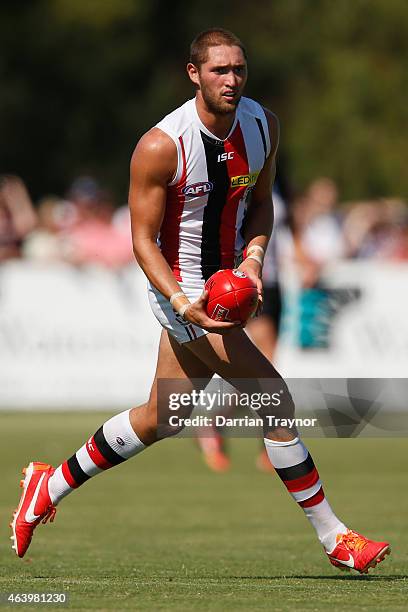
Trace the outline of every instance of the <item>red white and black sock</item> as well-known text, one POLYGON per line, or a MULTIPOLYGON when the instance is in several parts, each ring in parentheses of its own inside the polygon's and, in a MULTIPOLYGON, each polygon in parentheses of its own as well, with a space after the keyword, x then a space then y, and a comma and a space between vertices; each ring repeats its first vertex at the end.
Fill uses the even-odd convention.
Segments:
POLYGON ((129 416, 129 409, 109 419, 72 457, 59 465, 49 480, 49 494, 54 506, 64 497, 95 475, 123 462, 142 451, 146 448, 134 431, 130 423, 129 416))
POLYGON ((321 481, 311 456, 301 440, 296 438, 288 442, 275 441, 265 438, 264 440, 268 456, 277 473, 294 499, 303 509, 307 517, 315 529, 319 539, 327 552, 331 552, 336 546, 336 535, 340 533, 346 533, 347 528, 335 515, 325 497, 321 481))

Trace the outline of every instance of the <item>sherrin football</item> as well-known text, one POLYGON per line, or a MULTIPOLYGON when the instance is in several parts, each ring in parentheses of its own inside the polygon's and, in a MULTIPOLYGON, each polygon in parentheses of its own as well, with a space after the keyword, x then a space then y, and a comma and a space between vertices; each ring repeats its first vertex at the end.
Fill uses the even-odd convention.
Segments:
POLYGON ((205 284, 205 288, 209 293, 207 305, 207 313, 210 318, 217 321, 240 321, 245 324, 250 317, 254 315, 256 311, 258 303, 258 294, 256 285, 247 277, 245 273, 237 269, 227 269, 225 270, 220 270, 211 276, 205 284))

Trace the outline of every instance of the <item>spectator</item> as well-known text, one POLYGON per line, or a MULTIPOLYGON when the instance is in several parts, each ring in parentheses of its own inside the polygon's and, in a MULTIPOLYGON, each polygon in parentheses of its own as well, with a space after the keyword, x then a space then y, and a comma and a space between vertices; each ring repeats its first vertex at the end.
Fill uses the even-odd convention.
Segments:
POLYGON ((115 227, 112 221, 114 212, 114 207, 112 198, 108 192, 102 190, 96 181, 90 177, 80 177, 73 184, 69 193, 70 198, 76 209, 77 219, 73 227, 65 233, 65 255, 67 260, 77 265, 88 263, 97 264, 112 268, 116 268, 127 264, 133 260, 132 242, 129 236, 115 227))
POLYGON ((21 257, 23 240, 36 225, 37 219, 29 194, 23 182, 19 177, 11 175, 0 175, 0 262, 10 259, 21 257))
POLYGON ((40 200, 38 207, 38 225, 36 229, 28 235, 24 243, 23 250, 24 256, 32 260, 41 261, 55 261, 62 258, 61 231, 63 227, 63 220, 65 215, 64 210, 66 203, 54 196, 50 196, 40 200))
POLYGON ((305 232, 311 221, 311 212, 310 203, 306 196, 302 195, 294 199, 289 211, 289 222, 291 233, 286 235, 286 241, 282 248, 282 259, 288 261, 293 261, 296 267, 301 287, 312 287, 317 284, 323 264, 312 257, 309 252, 304 243, 304 238, 305 232))
POLYGON ((344 221, 344 234, 347 246, 347 250, 350 257, 365 258, 394 259, 405 259, 404 254, 407 250, 406 248, 404 228, 407 222, 407 208, 403 201, 390 199, 355 203, 350 206, 344 221))
POLYGON ((338 192, 336 184, 330 178, 318 178, 311 183, 306 193, 309 218, 303 230, 302 243, 305 250, 312 260, 319 264, 323 264, 343 256, 345 252, 345 249, 341 226, 335 212, 338 201, 338 192))

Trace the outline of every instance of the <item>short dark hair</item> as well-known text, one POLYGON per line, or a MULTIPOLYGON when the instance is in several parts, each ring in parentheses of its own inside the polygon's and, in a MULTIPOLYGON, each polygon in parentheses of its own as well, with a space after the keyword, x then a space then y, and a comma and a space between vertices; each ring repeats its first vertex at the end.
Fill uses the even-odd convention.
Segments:
POLYGON ((246 49, 240 39, 230 31, 222 28, 211 28, 199 33, 192 42, 190 48, 190 62, 198 68, 207 61, 207 56, 208 48, 221 45, 234 46, 238 46, 243 52, 245 59, 247 59, 246 49))

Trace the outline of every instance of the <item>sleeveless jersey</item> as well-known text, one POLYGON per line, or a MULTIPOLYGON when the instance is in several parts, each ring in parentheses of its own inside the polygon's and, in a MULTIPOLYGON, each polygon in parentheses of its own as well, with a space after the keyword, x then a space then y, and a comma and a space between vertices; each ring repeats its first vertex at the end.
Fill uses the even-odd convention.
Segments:
POLYGON ((229 134, 225 140, 218 139, 204 126, 198 115, 194 98, 163 118, 156 126, 171 137, 176 144, 178 155, 177 171, 167 190, 166 207, 158 241, 161 251, 177 280, 189 284, 198 284, 206 280, 219 269, 233 268, 235 259, 245 247, 242 231, 251 191, 270 151, 269 129, 263 107, 252 99, 242 97, 238 105, 235 118, 229 134))

